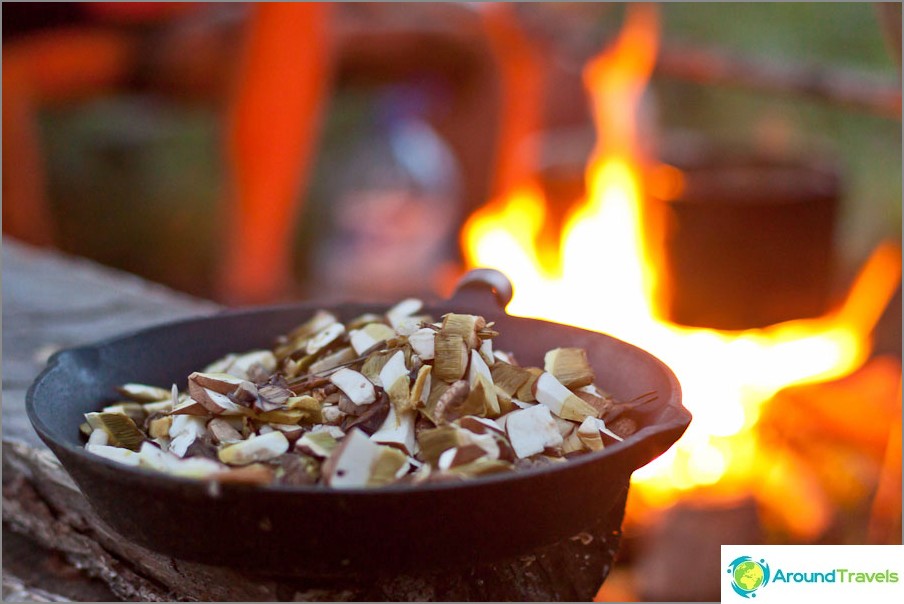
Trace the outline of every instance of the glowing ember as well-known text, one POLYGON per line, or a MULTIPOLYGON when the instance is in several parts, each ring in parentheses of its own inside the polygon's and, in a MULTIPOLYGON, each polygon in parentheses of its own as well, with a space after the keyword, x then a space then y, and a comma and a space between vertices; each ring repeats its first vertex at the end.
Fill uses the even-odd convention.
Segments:
POLYGON ((723 494, 750 490, 758 447, 753 431, 762 405, 784 386, 829 380, 852 372, 864 362, 870 350, 869 333, 896 287, 901 270, 898 249, 880 247, 866 264, 841 308, 821 318, 790 321, 761 329, 733 332, 679 326, 657 316, 653 293, 657 284, 657 268, 647 253, 640 205, 643 194, 636 131, 636 107, 653 67, 657 47, 658 23, 655 8, 648 5, 631 5, 624 28, 612 48, 598 56, 585 70, 585 81, 591 93, 599 138, 596 151, 587 172, 587 200, 565 221, 559 250, 542 249, 536 242, 545 218, 546 203, 538 186, 528 183, 474 214, 463 229, 462 242, 469 265, 497 268, 510 276, 516 293, 507 310, 510 314, 546 319, 612 334, 652 352, 673 369, 681 383, 685 404, 695 416, 685 436, 663 456, 634 474, 635 491, 649 504, 662 505, 683 491, 716 483, 723 494))

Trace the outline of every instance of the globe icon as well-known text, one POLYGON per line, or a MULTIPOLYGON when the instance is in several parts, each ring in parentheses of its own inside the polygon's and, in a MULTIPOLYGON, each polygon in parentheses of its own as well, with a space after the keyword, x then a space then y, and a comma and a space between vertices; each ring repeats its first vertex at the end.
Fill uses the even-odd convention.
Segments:
POLYGON ((737 565, 734 571, 733 576, 735 584, 745 591, 751 592, 755 590, 763 584, 764 578, 764 571, 761 565, 754 561, 749 560, 737 565))

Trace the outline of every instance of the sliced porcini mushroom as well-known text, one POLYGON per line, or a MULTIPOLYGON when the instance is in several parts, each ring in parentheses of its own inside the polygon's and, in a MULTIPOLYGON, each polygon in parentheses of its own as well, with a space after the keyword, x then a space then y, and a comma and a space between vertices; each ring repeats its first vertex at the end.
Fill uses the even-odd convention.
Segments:
POLYGON ((366 486, 370 477, 370 468, 379 453, 381 446, 374 442, 363 432, 359 430, 351 430, 323 463, 321 470, 324 481, 327 485, 337 488, 353 488, 366 486))
POLYGON ((257 374, 261 373, 268 375, 274 372, 277 367, 277 358, 270 350, 254 350, 243 354, 234 356, 232 363, 221 371, 242 379, 249 380, 255 378, 257 374))
POLYGON ((534 367, 525 368, 529 374, 525 382, 512 397, 524 402, 536 402, 536 399, 534 395, 535 385, 538 378, 543 373, 542 369, 534 367))
POLYGON ((564 437, 561 447, 563 455, 567 455, 587 450, 583 442, 579 437, 577 429, 575 430, 566 437, 564 437))
POLYGON ((322 420, 324 424, 337 425, 342 422, 346 414, 339 409, 338 405, 326 405, 321 409, 322 420))
MULTIPOLYGON (((592 424, 588 423, 588 426, 591 425, 595 426, 600 433, 620 442, 624 440, 624 437, 614 430, 616 429, 611 429, 607 426, 606 422, 598 418, 588 418, 592 420, 592 424)), ((615 428, 615 422, 613 422, 613 428, 615 428)), ((630 419, 629 417, 624 419, 630 419)))
POLYGON ((495 364, 495 357, 493 351, 493 345, 491 339, 482 339, 479 349, 479 353, 485 362, 487 366, 491 366, 495 364))
POLYGON ((238 385, 247 380, 225 373, 208 373, 194 372, 189 375, 189 388, 193 384, 202 388, 211 390, 218 393, 226 395, 234 391, 238 385))
POLYGON ((121 413, 97 412, 84 414, 86 421, 95 430, 99 429, 107 432, 109 445, 138 451, 146 439, 144 434, 130 417, 121 413))
POLYGON ((196 386, 194 387, 190 386, 190 390, 192 394, 192 398, 203 406, 210 414, 217 415, 241 415, 247 412, 244 407, 233 402, 228 395, 222 394, 210 389, 203 388, 196 386))
POLYGON ((587 358, 586 350, 579 348, 558 348, 550 350, 544 355, 544 370, 552 375, 563 385, 567 388, 572 389, 583 387, 591 384, 595 381, 595 376, 587 358))
POLYGON ((447 450, 456 448, 462 444, 461 430, 451 424, 439 427, 425 430, 421 432, 418 438, 420 448, 419 457, 429 464, 436 465, 441 454, 447 450))
POLYGON ((370 435, 377 431, 383 424, 392 407, 385 392, 381 392, 380 396, 376 402, 368 406, 364 412, 358 417, 347 416, 343 424, 343 428, 347 431, 357 427, 362 431, 370 435))
POLYGON ((188 380, 188 388, 191 398, 199 403, 212 414, 217 415, 225 413, 234 415, 242 413, 241 406, 232 401, 228 395, 234 392, 244 380, 225 373, 212 373, 206 374, 193 371, 188 380))
POLYGON ((146 414, 149 416, 159 412, 171 412, 174 406, 171 400, 164 400, 151 403, 145 403, 142 405, 146 414))
POLYGON ((228 394, 228 398, 238 405, 248 408, 258 406, 258 401, 260 397, 257 386, 253 383, 248 381, 241 381, 235 390, 228 394))
POLYGON ((231 367, 238 355, 230 353, 212 362, 203 368, 202 373, 228 373, 228 369, 231 367))
POLYGON ((179 461, 178 457, 166 452, 149 442, 144 442, 139 451, 139 466, 162 472, 167 472, 172 460, 179 461))
POLYGON ((88 444, 97 445, 108 445, 109 441, 109 436, 107 432, 101 429, 93 429, 90 434, 88 438, 88 444))
POLYGON ((262 411, 271 411, 285 406, 287 402, 294 394, 285 384, 283 380, 272 380, 268 383, 258 387, 258 398, 254 405, 262 411))
POLYGON ((478 376, 484 376, 492 385, 493 381, 493 377, 489 367, 480 354, 478 350, 471 350, 468 375, 469 383, 472 388, 476 386, 478 376))
POLYGON ((484 395, 480 394, 474 397, 470 397, 471 391, 467 381, 459 380, 450 385, 439 397, 433 410, 433 420, 438 425, 449 423, 467 415, 484 415, 486 411, 484 395))
POLYGON ((528 409, 515 411, 508 414, 505 426, 506 432, 515 454, 520 458, 528 457, 542 452, 546 448, 562 445, 563 439, 550 412, 549 408, 543 405, 537 405, 528 409))
POLYGON ((274 470, 270 466, 260 463, 253 463, 245 466, 233 467, 228 467, 213 475, 208 477, 219 483, 228 484, 266 485, 272 483, 274 478, 274 470))
POLYGON ((318 310, 310 319, 296 328, 288 334, 288 339, 293 340, 297 340, 309 338, 319 332, 320 332, 330 325, 338 322, 337 317, 332 313, 322 310, 318 310))
POLYGON ((490 459, 486 457, 482 457, 469 463, 454 467, 449 470, 447 474, 470 478, 509 471, 512 470, 512 463, 502 460, 490 459))
POLYGON ((312 356, 339 339, 345 332, 345 327, 342 323, 336 322, 328 325, 311 337, 305 345, 305 353, 312 356))
POLYGON ((207 425, 207 430, 212 439, 215 444, 231 444, 243 440, 242 434, 228 421, 222 418, 213 418, 207 425))
POLYGON ((390 350, 371 353, 365 360, 361 368, 360 372, 376 386, 382 387, 384 386, 380 378, 380 373, 383 367, 394 355, 395 351, 390 350))
POLYGON ((322 419, 322 415, 318 413, 315 417, 311 412, 300 409, 277 409, 275 410, 257 414, 256 419, 261 422, 283 424, 298 424, 305 420, 308 424, 319 423, 322 419))
POLYGON ((129 466, 138 466, 141 458, 139 452, 115 446, 92 444, 88 443, 85 447, 88 452, 121 464, 129 466))
POLYGON ((160 401, 169 399, 171 392, 167 389, 143 384, 133 383, 127 383, 116 388, 117 391, 125 397, 133 401, 147 403, 160 401))
POLYGON ((574 421, 568 420, 563 419, 553 414, 553 418, 561 435, 565 438, 575 430, 578 426, 574 421))
POLYGON ((365 405, 359 406, 354 403, 346 396, 342 393, 337 393, 337 406, 343 413, 357 417, 366 412, 370 405, 365 405))
POLYGON ((494 350, 493 355, 496 360, 501 361, 509 365, 518 366, 512 354, 508 352, 498 350, 494 350))
POLYGON ((493 418, 500 415, 500 407, 491 372, 489 368, 477 350, 472 350, 469 367, 469 383, 471 390, 470 396, 481 398, 486 412, 482 415, 493 418))
POLYGON ((414 298, 408 298, 399 302, 386 311, 386 317, 390 324, 394 328, 405 319, 417 314, 423 307, 423 303, 420 299, 414 298))
POLYGON ((587 392, 586 387, 575 391, 575 394, 584 401, 596 409, 598 413, 598 417, 604 417, 611 412, 615 405, 614 401, 610 398, 597 395, 593 393, 587 392))
POLYGON ((206 419, 201 417, 189 415, 174 415, 169 431, 169 436, 171 439, 169 446, 169 451, 180 457, 185 455, 190 445, 200 436, 206 434, 206 419))
POLYGON ((315 459, 307 455, 289 453, 276 458, 273 462, 277 467, 275 475, 276 481, 280 484, 295 486, 308 485, 315 484, 320 475, 320 463, 315 459))
POLYGON ((531 373, 526 369, 512 365, 506 362, 500 360, 494 364, 490 370, 494 385, 506 393, 510 398, 515 397, 520 388, 530 379, 531 373))
POLYGON ((479 447, 482 450, 484 455, 492 459, 499 459, 503 453, 500 447, 500 440, 505 440, 505 436, 496 432, 487 432, 480 434, 475 433, 468 430, 462 429, 460 436, 460 440, 463 445, 479 447))
POLYGON ((403 318, 394 326, 395 333, 400 336, 407 338, 409 337, 422 328, 424 321, 429 322, 433 319, 422 315, 416 315, 403 318))
POLYGON ((365 486, 374 487, 383 486, 395 482, 407 473, 409 467, 408 456, 401 451, 395 448, 386 446, 378 445, 378 452, 370 467, 370 475, 365 486))
POLYGON ((273 429, 281 431, 286 437, 290 444, 294 444, 306 431, 306 429, 298 424, 271 423, 268 425, 273 429))
POLYGON ((227 470, 225 466, 211 459, 200 457, 188 457, 190 458, 177 459, 170 463, 167 471, 170 475, 188 478, 204 479, 214 477, 227 470))
POLYGON ((383 367, 380 373, 380 379, 392 405, 399 414, 413 408, 410 404, 410 382, 409 373, 405 363, 405 353, 400 350, 395 353, 383 367))
POLYGON ((324 430, 316 432, 308 432, 302 435, 295 443, 295 450, 310 455, 321 458, 328 458, 339 444, 336 438, 329 432, 324 430))
POLYGON ((337 386, 355 405, 364 405, 372 403, 376 400, 376 395, 373 384, 362 374, 356 371, 344 367, 330 376, 330 382, 337 386))
POLYGON ((410 390, 409 403, 409 408, 420 408, 425 406, 430 392, 432 365, 423 365, 419 369, 413 385, 410 390))
POLYGON ((350 362, 358 357, 352 347, 343 347, 337 351, 333 352, 314 362, 307 369, 314 374, 325 372, 350 362))
POLYGON ((180 402, 172 408, 171 414, 175 416, 180 415, 207 416, 209 413, 205 406, 194 399, 190 398, 180 402))
POLYGON ((465 374, 468 363, 468 348, 463 338, 456 334, 445 334, 441 332, 435 335, 435 353, 433 374, 439 379, 448 382, 453 382, 462 378, 465 374))
POLYGON ((478 348, 481 343, 479 338, 477 332, 486 327, 486 322, 483 317, 466 314, 449 313, 443 316, 441 331, 441 335, 455 335, 461 337, 469 349, 478 348))
POLYGON ((311 428, 310 432, 315 434, 321 432, 326 432, 332 436, 336 439, 340 439, 345 436, 346 432, 337 426, 321 424, 322 425, 316 425, 311 428))
POLYGON ((267 461, 285 453, 289 447, 288 438, 280 431, 276 430, 263 435, 252 437, 244 441, 221 448, 218 455, 220 461, 229 465, 245 465, 255 462, 267 461))
POLYGON ((374 313, 364 313, 347 322, 346 327, 349 332, 353 330, 360 329, 371 323, 380 323, 384 322, 384 318, 382 315, 374 313))
POLYGON ((504 428, 500 428, 498 424, 492 419, 474 416, 464 416, 457 422, 460 427, 476 434, 484 434, 488 432, 492 432, 501 435, 505 435, 504 428))
POLYGON ((587 417, 595 417, 599 414, 595 408, 581 399, 565 387, 551 373, 543 372, 538 378, 534 386, 534 395, 537 401, 548 408, 561 418, 581 422, 587 417))
POLYGON ((147 416, 147 411, 142 403, 134 402, 122 402, 104 407, 102 411, 106 413, 120 413, 129 417, 137 424, 142 423, 147 416))
POLYGON ((428 360, 434 359, 435 355, 435 340, 437 332, 431 328, 420 328, 408 337, 408 342, 412 349, 421 359, 428 360))
POLYGON ((466 464, 486 456, 486 452, 482 448, 472 444, 462 446, 448 449, 441 454, 436 463, 436 467, 441 470, 447 470, 453 467, 466 464))
POLYGON ((597 451, 604 449, 604 444, 601 435, 601 430, 597 423, 602 421, 592 417, 587 417, 578 428, 576 432, 578 437, 585 447, 591 451, 597 451))
MULTIPOLYGON (((500 410, 495 390, 490 381, 482 375, 478 373, 474 387, 470 388, 467 400, 458 412, 456 419, 465 415, 473 415, 494 418, 500 416, 500 410)), ((451 417, 447 411, 445 416, 449 422, 451 417)))
POLYGON ((290 411, 301 411, 301 416, 297 423, 316 424, 324 422, 321 402, 312 396, 308 395, 290 397, 286 402, 286 409, 290 411))
POLYGON ((493 387, 495 391, 500 415, 503 415, 512 411, 518 408, 515 404, 511 396, 494 384, 493 387))
POLYGON ((415 424, 416 414, 412 409, 398 414, 394 408, 390 406, 386 418, 378 430, 371 435, 371 439, 378 443, 396 447, 402 450, 408 455, 416 454, 415 424))
POLYGON ((164 438, 169 437, 169 433, 173 420, 173 416, 169 415, 149 419, 147 426, 148 433, 151 438, 164 438))
POLYGON ((357 355, 361 355, 379 343, 395 337, 395 331, 390 327, 382 323, 371 323, 359 329, 350 332, 349 337, 351 345, 357 355))

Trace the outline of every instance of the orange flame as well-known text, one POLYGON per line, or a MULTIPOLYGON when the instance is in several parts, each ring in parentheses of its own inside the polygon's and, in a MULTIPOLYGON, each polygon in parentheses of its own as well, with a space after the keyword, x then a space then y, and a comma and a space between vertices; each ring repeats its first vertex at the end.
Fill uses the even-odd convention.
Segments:
MULTIPOLYGON (((762 405, 784 386, 828 380, 850 373, 862 364, 870 351, 869 333, 896 288, 901 269, 899 253, 893 247, 881 246, 865 265, 841 308, 820 318, 789 321, 766 328, 734 332, 679 326, 657 316, 654 302, 658 271, 647 250, 641 204, 644 192, 641 182, 636 113, 657 52, 658 22, 655 6, 632 5, 616 43, 588 64, 584 76, 592 98, 599 143, 587 171, 587 199, 565 220, 559 250, 544 249, 537 242, 546 214, 546 202, 538 185, 527 183, 471 215, 462 232, 462 244, 468 265, 498 268, 508 275, 515 287, 515 295, 507 309, 510 314, 551 320, 611 334, 651 351, 674 370, 682 386, 685 404, 695 417, 683 438, 660 458, 634 473, 633 482, 643 501, 658 506, 673 500, 681 492, 718 483, 724 493, 747 492, 754 478, 749 460, 755 459, 757 444, 753 431, 762 405)), ((680 174, 668 174, 673 186, 680 185, 680 174)))

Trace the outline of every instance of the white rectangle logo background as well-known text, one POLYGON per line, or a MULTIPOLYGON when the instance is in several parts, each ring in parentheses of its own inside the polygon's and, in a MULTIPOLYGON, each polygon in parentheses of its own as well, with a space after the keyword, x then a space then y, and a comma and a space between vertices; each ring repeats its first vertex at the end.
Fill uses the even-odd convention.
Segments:
POLYGON ((847 601, 853 597, 869 603, 889 602, 904 603, 904 545, 887 545, 721 545, 721 599, 723 603, 754 602, 758 604, 816 601, 823 598, 847 601))

